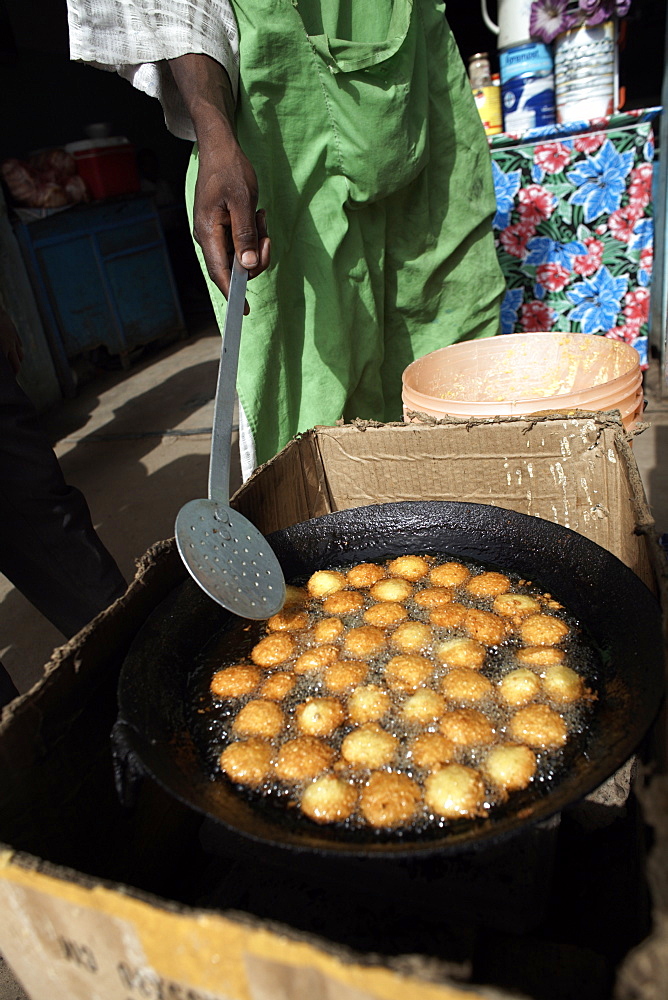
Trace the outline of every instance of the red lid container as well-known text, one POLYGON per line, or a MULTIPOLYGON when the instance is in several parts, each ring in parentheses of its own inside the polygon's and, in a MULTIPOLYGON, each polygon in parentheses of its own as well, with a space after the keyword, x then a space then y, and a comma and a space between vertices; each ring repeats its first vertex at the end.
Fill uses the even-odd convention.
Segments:
POLYGON ((139 191, 140 181, 136 163, 135 148, 125 137, 109 137, 70 143, 65 148, 74 156, 79 174, 84 181, 94 199, 103 199, 139 191))

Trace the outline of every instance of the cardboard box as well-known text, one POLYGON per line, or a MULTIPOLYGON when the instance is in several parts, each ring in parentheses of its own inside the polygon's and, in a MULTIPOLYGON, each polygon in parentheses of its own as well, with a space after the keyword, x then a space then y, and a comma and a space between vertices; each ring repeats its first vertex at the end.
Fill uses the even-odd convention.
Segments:
MULTIPOLYGON (((649 998, 668 995, 667 782, 660 749, 665 743, 661 721, 641 754, 636 793, 628 797, 628 767, 561 819, 552 880, 546 871, 547 920, 518 933, 502 924, 471 927, 449 910, 447 892, 404 939, 375 950, 313 932, 308 915, 323 910, 323 899, 306 880, 296 887, 291 918, 281 896, 291 879, 277 878, 272 906, 260 905, 262 858, 209 859, 200 819, 157 786, 145 781, 135 810, 123 811, 115 793, 109 736, 116 714, 115 690, 123 658, 148 616, 186 576, 172 540, 157 544, 147 553, 127 594, 52 657, 40 684, 5 710, 0 731, 0 950, 33 1000, 406 1000, 470 1000, 497 997, 565 1000, 568 996, 649 998), (219 893, 201 891, 215 873, 221 876, 219 893), (651 830, 654 842, 645 868, 645 845, 651 830)), ((355 425, 316 429, 294 440, 239 491, 234 503, 266 533, 331 510, 409 499, 469 500, 517 510, 569 526, 613 552, 659 594, 665 591, 665 570, 635 462, 619 420, 611 416, 554 416, 422 425, 355 425)), ((344 923, 356 905, 366 906, 361 923, 383 918, 372 899, 347 898, 345 885, 340 914, 344 923)), ((402 912, 402 893, 382 905, 402 912)))

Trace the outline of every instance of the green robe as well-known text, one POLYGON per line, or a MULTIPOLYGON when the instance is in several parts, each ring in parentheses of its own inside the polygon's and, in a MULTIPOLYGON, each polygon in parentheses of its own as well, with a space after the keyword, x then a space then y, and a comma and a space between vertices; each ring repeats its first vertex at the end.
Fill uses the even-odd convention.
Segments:
MULTIPOLYGON (((244 320, 238 375, 238 394, 253 433, 258 463, 268 460, 300 431, 358 417, 386 421, 402 419, 401 375, 414 359, 456 341, 497 334, 503 283, 490 229, 495 203, 487 141, 456 44, 437 0, 233 0, 240 33, 240 84, 237 115, 237 139, 259 176, 259 207, 265 208, 272 245, 272 266, 248 285, 249 316, 244 320)), ((208 283, 220 328, 226 307, 221 292, 208 283)), ((187 180, 188 201, 192 206, 198 159, 195 147, 187 180)))

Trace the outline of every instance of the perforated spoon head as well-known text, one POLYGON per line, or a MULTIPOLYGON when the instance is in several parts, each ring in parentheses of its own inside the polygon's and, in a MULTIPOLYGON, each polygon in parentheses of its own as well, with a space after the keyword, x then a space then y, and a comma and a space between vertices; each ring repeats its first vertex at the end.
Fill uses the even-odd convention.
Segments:
POLYGON ((175 534, 178 550, 188 570, 197 583, 213 600, 240 617, 258 620, 265 619, 276 613, 283 607, 286 593, 283 572, 274 553, 266 539, 250 521, 231 507, 211 499, 196 499, 185 504, 179 511, 175 526, 175 534))

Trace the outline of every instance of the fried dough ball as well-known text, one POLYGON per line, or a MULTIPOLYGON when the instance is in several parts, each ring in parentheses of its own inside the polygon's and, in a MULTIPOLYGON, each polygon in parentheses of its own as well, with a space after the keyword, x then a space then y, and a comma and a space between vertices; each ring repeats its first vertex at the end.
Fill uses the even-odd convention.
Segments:
POLYGON ((352 766, 373 769, 379 769, 391 763, 396 753, 397 738, 375 723, 369 723, 349 733, 341 743, 341 756, 352 766))
POLYGON ((505 593, 496 597, 492 606, 493 611, 497 614, 510 617, 524 616, 539 612, 541 607, 540 603, 532 597, 528 595, 505 593))
POLYGON ((405 774, 394 772, 375 772, 364 787, 360 797, 360 809, 365 819, 371 826, 379 828, 391 828, 403 825, 409 822, 415 814, 420 804, 421 796, 420 787, 405 774))
POLYGON ((315 644, 330 643, 339 637, 343 632, 345 627, 341 621, 335 617, 329 617, 321 620, 314 625, 310 637, 315 644))
POLYGON ((329 768, 334 757, 334 750, 317 738, 310 736, 304 736, 285 742, 280 749, 274 769, 277 777, 285 781, 300 781, 310 778, 314 778, 329 768))
POLYGON ((368 664, 355 660, 340 660, 327 667, 324 677, 325 684, 329 691, 338 694, 342 693, 361 684, 366 678, 368 671, 368 664))
POLYGON ((423 688, 412 695, 403 703, 402 714, 409 722, 427 726, 442 716, 445 710, 445 702, 443 697, 431 688, 423 688))
POLYGON ((283 728, 284 722, 284 715, 279 706, 273 701, 261 699, 256 699, 248 702, 239 712, 233 722, 233 728, 235 732, 242 735, 255 736, 271 739, 279 735, 283 728))
POLYGON ((394 577, 399 577, 410 581, 415 582, 425 576, 429 571, 429 565, 425 559, 421 557, 412 555, 401 556, 390 561, 387 566, 387 570, 390 575, 394 577))
POLYGON ((348 701, 348 713, 351 720, 358 724, 363 724, 368 722, 377 721, 383 717, 391 706, 391 699, 389 693, 378 685, 371 684, 354 689, 348 701))
POLYGON ((469 569, 461 563, 455 562, 447 562, 433 568, 430 573, 430 582, 437 587, 449 587, 454 588, 460 586, 468 580, 471 574, 469 569))
POLYGON ((489 696, 494 690, 492 682, 482 674, 475 670, 458 667, 453 669, 441 679, 441 691, 448 699, 468 703, 480 701, 489 696))
POLYGON ((433 638, 433 633, 430 627, 426 623, 414 621, 409 621, 399 625, 390 637, 390 644, 406 653, 414 653, 424 649, 430 645, 433 638))
POLYGON ((210 690, 216 696, 222 698, 237 698, 242 697, 255 691, 260 683, 261 673, 256 667, 241 664, 217 670, 211 681, 210 690))
POLYGON ((456 763, 449 763, 427 777, 424 784, 426 804, 432 812, 447 819, 454 819, 484 815, 485 787, 482 777, 475 769, 456 763))
POLYGON ((385 576, 385 570, 380 566, 373 563, 361 563, 351 568, 345 576, 349 585, 358 588, 369 588, 385 576))
POLYGON ((341 725, 345 719, 346 714, 344 708, 338 700, 333 698, 311 698, 297 707, 295 713, 298 728, 307 735, 322 737, 331 735, 337 727, 341 725))
POLYGON ((368 625, 355 628, 349 630, 344 639, 344 650, 353 658, 365 659, 381 651, 386 645, 385 634, 375 626, 368 625))
POLYGON ((267 622, 267 628, 271 631, 296 631, 306 628, 308 623, 308 615, 303 611, 292 609, 281 611, 269 618, 267 622))
POLYGON ((439 733, 428 732, 417 736, 410 746, 410 754, 416 766, 425 769, 432 769, 441 764, 451 762, 455 758, 457 749, 456 744, 439 733))
POLYGON ((497 572, 487 571, 472 577, 467 583, 465 588, 470 595, 481 597, 489 597, 499 595, 508 591, 511 585, 509 578, 505 575, 497 572))
POLYGON ((537 764, 536 757, 532 750, 527 746, 519 744, 504 744, 493 747, 486 756, 482 769, 489 781, 506 792, 518 790, 527 787, 535 773, 537 764))
POLYGON ((528 646, 541 645, 549 646, 556 645, 564 639, 569 633, 569 627, 562 620, 549 615, 539 614, 530 616, 523 621, 520 627, 520 636, 524 644, 528 646))
POLYGON ((339 591, 325 598, 323 602, 323 610, 328 614, 334 615, 350 613, 357 611, 364 606, 364 598, 362 594, 357 591, 339 591))
POLYGON ((289 659, 295 652, 297 648, 296 642, 289 634, 281 633, 276 633, 262 639, 254 646, 251 652, 251 660, 260 667, 268 667, 278 665, 289 659))
POLYGON ((262 684, 259 691, 260 697, 265 699, 279 701, 283 699, 291 692, 295 685, 296 678, 293 672, 278 672, 267 677, 262 684))
POLYGON ((270 776, 273 751, 271 745, 259 738, 252 738, 244 741, 234 742, 226 747, 220 756, 219 762, 222 771, 234 782, 254 788, 258 787, 270 776))
POLYGON ((403 605, 395 602, 382 602, 371 607, 364 612, 363 618, 366 623, 380 628, 385 628, 390 627, 406 620, 408 615, 403 605))
POLYGON ((304 790, 300 803, 302 811, 311 819, 319 823, 340 822, 346 820, 352 813, 356 806, 358 797, 356 788, 352 784, 328 773, 317 779, 304 790))
POLYGON ((499 645, 505 639, 507 632, 505 623, 497 616, 490 612, 474 609, 470 609, 465 613, 462 626, 469 636, 489 646, 499 645))
POLYGON ((437 588, 426 588, 416 592, 413 599, 418 606, 430 609, 436 608, 450 603, 453 598, 453 592, 446 588, 437 588))
POLYGON ((529 646, 516 652, 516 659, 523 665, 534 667, 544 667, 560 663, 565 659, 565 653, 561 650, 553 647, 537 646, 533 647, 529 646))
POLYGON ((342 573, 332 570, 322 570, 314 572, 307 582, 306 586, 309 595, 314 598, 321 599, 345 588, 347 584, 346 578, 342 573))
POLYGON ((486 655, 486 649, 481 643, 469 638, 452 638, 444 641, 437 646, 435 651, 438 659, 443 663, 451 667, 461 666, 476 670, 480 669, 484 663, 486 655))
POLYGON ((294 669, 297 674, 304 674, 316 670, 321 669, 337 660, 339 656, 339 652, 336 646, 328 645, 322 645, 316 648, 308 650, 301 654, 296 660, 294 664, 294 669))
POLYGON ((473 746, 486 745, 494 742, 495 732, 491 723, 483 713, 475 709, 464 708, 447 711, 440 722, 440 731, 444 736, 460 746, 473 746))
POLYGON ((284 604, 284 608, 295 605, 304 603, 307 599, 307 594, 304 588, 297 587, 286 583, 286 595, 284 604))
POLYGON ((498 685, 498 693, 505 703, 512 706, 519 706, 527 704, 537 698, 541 692, 541 683, 539 677, 530 669, 523 667, 511 671, 502 678, 498 685))
POLYGON ((553 701, 564 704, 568 704, 576 701, 589 693, 585 687, 583 679, 572 669, 562 664, 556 664, 546 668, 542 676, 545 693, 553 701))
POLYGON ((509 737, 519 743, 525 743, 534 748, 555 748, 563 746, 567 738, 567 728, 565 722, 559 714, 544 704, 535 704, 519 709, 511 718, 508 729, 509 737))
POLYGON ((429 618, 431 623, 438 627, 453 629, 459 628, 462 624, 467 610, 465 606, 457 603, 453 603, 445 606, 436 608, 430 612, 429 618))
POLYGON ((384 676, 386 683, 392 690, 408 692, 415 691, 430 679, 433 671, 433 666, 430 660, 417 654, 403 654, 391 658, 386 665, 384 676))
POLYGON ((402 578, 396 577, 381 580, 370 589, 369 593, 372 598, 377 601, 398 602, 399 603, 405 600, 412 595, 413 591, 412 584, 407 580, 402 578))

